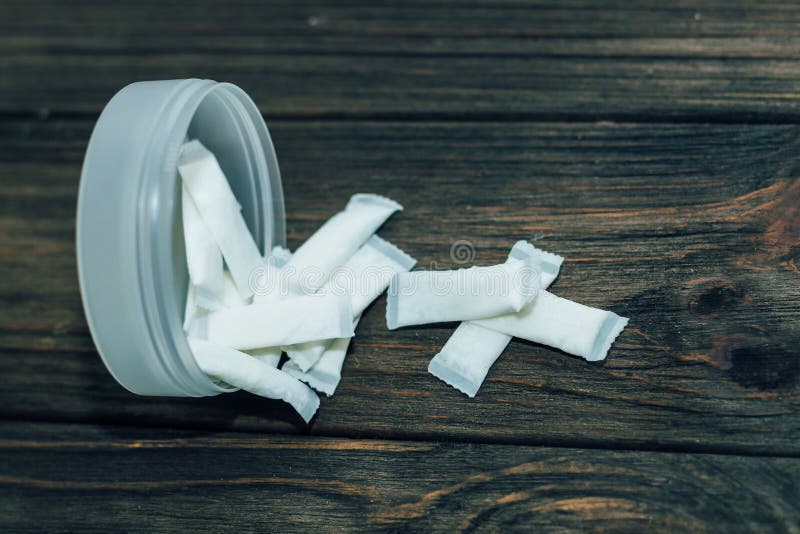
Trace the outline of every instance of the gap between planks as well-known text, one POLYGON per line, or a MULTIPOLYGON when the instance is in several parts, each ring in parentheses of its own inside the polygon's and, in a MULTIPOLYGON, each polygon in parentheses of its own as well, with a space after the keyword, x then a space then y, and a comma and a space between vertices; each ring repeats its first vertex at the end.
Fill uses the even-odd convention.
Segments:
POLYGON ((301 439, 329 439, 381 441, 390 442, 459 443, 463 444, 551 448, 561 449, 644 452, 653 453, 707 455, 764 458, 800 458, 800 453, 795 453, 776 451, 756 451, 743 448, 698 444, 694 446, 655 444, 650 446, 611 440, 607 441, 581 439, 571 440, 546 439, 540 440, 485 438, 480 440, 468 439, 460 436, 434 435, 427 433, 412 433, 340 432, 329 430, 313 432, 283 432, 277 429, 267 431, 245 427, 232 429, 226 429, 211 425, 196 425, 172 422, 161 424, 149 420, 145 426, 134 420, 109 422, 102 418, 95 420, 65 417, 60 418, 36 417, 27 416, 17 417, 6 414, 0 417, 0 423, 7 422, 97 426, 112 428, 143 430, 171 430, 185 432, 198 431, 237 435, 295 437, 301 439))
MULTIPOLYGON (((596 114, 570 113, 510 112, 506 113, 490 112, 364 112, 353 111, 349 112, 279 112, 261 113, 265 121, 310 122, 333 121, 396 122, 487 123, 568 123, 582 124, 601 123, 670 125, 689 124, 728 125, 800 125, 800 113, 786 113, 778 115, 770 112, 735 113, 678 113, 673 115, 630 113, 602 113, 596 114)), ((92 112, 49 110, 45 107, 34 110, 0 110, 0 122, 28 120, 39 122, 58 121, 95 122, 100 115, 92 112)))

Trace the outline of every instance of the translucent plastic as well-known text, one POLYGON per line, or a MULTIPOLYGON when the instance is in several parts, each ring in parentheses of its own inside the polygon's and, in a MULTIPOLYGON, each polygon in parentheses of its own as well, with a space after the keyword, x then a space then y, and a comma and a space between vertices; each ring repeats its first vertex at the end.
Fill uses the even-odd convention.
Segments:
POLYGON ((241 206, 245 220, 260 249, 267 252, 273 245, 285 245, 283 197, 277 160, 269 134, 257 107, 242 90, 233 85, 206 80, 191 79, 132 83, 115 95, 105 108, 94 129, 84 160, 77 210, 77 259, 83 305, 94 341, 108 370, 123 387, 139 395, 210 396, 234 389, 210 380, 199 368, 190 351, 182 326, 188 279, 181 218, 181 184, 176 168, 178 152, 185 138, 198 139, 216 155, 241 206))

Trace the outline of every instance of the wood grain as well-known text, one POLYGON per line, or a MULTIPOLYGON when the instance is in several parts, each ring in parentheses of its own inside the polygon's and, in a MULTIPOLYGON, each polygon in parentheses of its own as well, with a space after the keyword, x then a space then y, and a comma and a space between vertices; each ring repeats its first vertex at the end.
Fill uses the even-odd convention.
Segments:
POLYGON ((214 434, 77 425, 1 423, 0 432, 0 514, 9 529, 63 530, 84 529, 90 517, 92 531, 182 529, 298 531, 323 526, 326 531, 376 530, 521 531, 558 529, 647 531, 796 531, 800 516, 800 459, 585 450, 418 442, 214 434))
POLYGON ((800 55, 800 7, 791 3, 716 2, 502 2, 405 2, 388 6, 333 2, 195 2, 169 3, 145 0, 136 2, 3 2, 0 10, 0 94, 0 112, 11 115, 96 114, 120 87, 137 80, 203 77, 234 82, 245 88, 271 117, 379 117, 591 120, 595 119, 742 122, 797 122, 800 118, 800 75, 795 65, 800 55))
POLYGON ((455 267, 449 245, 460 239, 474 244, 477 264, 501 262, 513 241, 524 237, 568 259, 552 291, 562 296, 630 316, 631 322, 604 363, 591 364, 538 345, 514 342, 492 370, 476 400, 468 399, 426 373, 427 364, 452 332, 453 324, 386 331, 383 298, 368 310, 358 329, 336 397, 324 399, 318 416, 308 428, 280 404, 241 393, 206 399, 161 399, 132 396, 113 382, 94 351, 81 310, 74 264, 73 221, 80 162, 92 124, 87 121, 0 121, 0 296, 4 313, 0 314, 0 416, 8 418, 367 437, 794 455, 800 454, 800 359, 797 355, 800 233, 799 126, 763 125, 497 123, 475 122, 271 121, 284 178, 290 247, 295 247, 357 191, 376 191, 396 199, 406 206, 380 233, 418 258, 420 267, 455 267))
POLYGON ((800 4, 734 1, 445 0, 392 3, 309 0, 209 2, 0 1, 0 382, 0 524, 3 530, 514 531, 800 531, 800 167, 800 4), (567 258, 554 293, 632 318, 605 362, 591 364, 539 345, 512 341, 475 399, 468 399, 425 372, 455 324, 386 331, 383 297, 367 310, 352 344, 339 389, 308 427, 283 404, 240 393, 205 399, 144 398, 127 393, 109 376, 93 347, 80 302, 75 264, 74 219, 80 166, 93 122, 111 95, 133 80, 205 77, 237 83, 252 96, 269 121, 284 176, 289 244, 294 249, 355 192, 372 191, 393 197, 406 206, 380 233, 419 259, 419 268, 461 267, 449 249, 456 241, 472 244, 477 265, 501 262, 514 241, 524 238, 567 258))

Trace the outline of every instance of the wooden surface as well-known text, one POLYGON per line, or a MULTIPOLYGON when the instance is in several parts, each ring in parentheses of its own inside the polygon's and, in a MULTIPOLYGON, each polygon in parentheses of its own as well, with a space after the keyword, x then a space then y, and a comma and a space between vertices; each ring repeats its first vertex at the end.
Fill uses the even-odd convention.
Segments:
POLYGON ((0 522, 12 529, 317 529, 522 530, 539 529, 800 531, 800 110, 800 7, 791 4, 620 2, 409 3, 402 6, 237 3, 215 8, 208 3, 0 2, 0 488, 0 522), (380 232, 417 258, 421 267, 453 268, 450 244, 463 239, 475 245, 475 264, 500 262, 513 242, 524 237, 567 258, 554 293, 632 318, 604 363, 588 363, 543 346, 513 341, 474 400, 468 399, 426 373, 427 363, 452 333, 453 324, 386 331, 383 297, 370 308, 359 325, 338 390, 308 427, 281 404, 241 393, 203 400, 133 397, 113 381, 96 354, 82 313, 74 260, 74 211, 82 156, 99 110, 118 88, 134 80, 206 76, 239 84, 252 95, 268 119, 284 177, 289 246, 296 247, 355 192, 374 190, 406 205, 380 232))
POLYGON ((724 530, 789 530, 798 520, 797 503, 800 499, 793 459, 704 454, 662 453, 498 445, 309 437, 303 440, 284 436, 133 429, 91 425, 31 424, 0 424, 4 437, 0 444, 4 496, 0 508, 10 528, 30 527, 30 516, 39 518, 38 525, 47 529, 83 529, 87 522, 74 511, 91 506, 104 512, 91 515, 96 530, 174 528, 178 516, 182 530, 203 531, 219 527, 260 531, 377 529, 426 531, 446 527, 463 530, 584 529, 627 529, 648 528, 677 531, 705 530, 711 525, 724 530), (53 465, 68 466, 53 472, 53 465))

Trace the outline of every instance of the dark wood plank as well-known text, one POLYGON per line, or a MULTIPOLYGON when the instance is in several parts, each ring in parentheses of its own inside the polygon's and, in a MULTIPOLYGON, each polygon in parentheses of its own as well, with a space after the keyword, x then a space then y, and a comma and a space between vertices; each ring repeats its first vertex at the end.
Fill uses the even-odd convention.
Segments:
POLYGON ((248 530, 374 530, 521 531, 563 529, 614 531, 757 531, 796 532, 800 526, 800 459, 541 448, 521 446, 482 445, 192 433, 108 427, 2 423, 0 429, 0 522, 6 529, 69 530, 248 530))
POLYGON ((501 262, 513 241, 525 237, 568 258, 553 292, 631 317, 631 323, 603 363, 591 364, 538 345, 513 342, 494 368, 477 398, 471 401, 426 373, 427 364, 452 332, 452 325, 386 331, 383 297, 364 315, 336 396, 325 400, 309 431, 283 406, 242 393, 207 399, 138 398, 119 387, 106 372, 94 350, 81 310, 74 263, 73 220, 80 163, 91 125, 84 122, 4 122, 0 123, 0 375, 0 417, 308 433, 323 435, 473 440, 493 442, 760 453, 796 456, 800 451, 800 362, 798 355, 798 253, 800 249, 798 127, 609 124, 277 122, 271 124, 284 174, 290 246, 295 247, 356 191, 375 191, 394 197, 406 206, 380 233, 418 258, 420 267, 451 268, 450 243, 466 239, 475 245, 477 264, 501 262))
POLYGON ((426 116, 608 118, 729 121, 733 120, 800 121, 800 75, 795 67, 800 54, 800 6, 788 3, 720 2, 537 2, 533 3, 407 2, 400 6, 342 5, 338 2, 229 2, 137 2, 4 2, 0 7, 0 72, 0 113, 98 113, 111 95, 134 80, 204 77, 237 83, 247 90, 270 116, 426 116))

